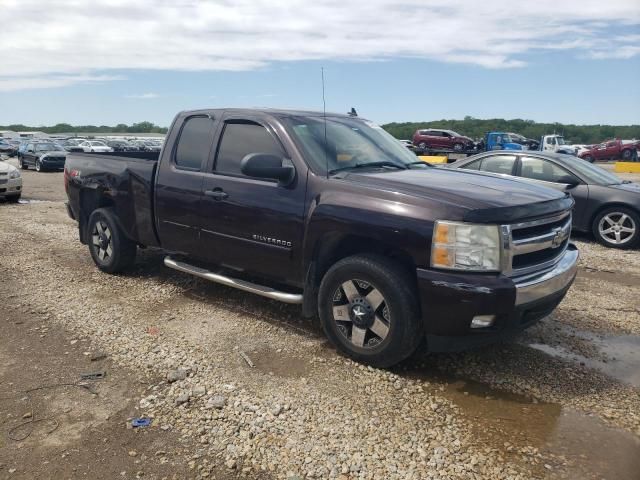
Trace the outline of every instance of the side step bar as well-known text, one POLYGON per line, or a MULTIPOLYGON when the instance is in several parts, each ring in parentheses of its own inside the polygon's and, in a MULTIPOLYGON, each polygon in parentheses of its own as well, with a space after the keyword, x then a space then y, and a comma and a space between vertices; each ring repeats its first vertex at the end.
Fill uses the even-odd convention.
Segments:
POLYGON ((266 297, 272 299, 291 304, 302 304, 304 295, 282 292, 271 288, 246 281, 222 275, 182 262, 177 261, 168 256, 164 258, 164 263, 167 267, 205 279, 214 282, 266 297))

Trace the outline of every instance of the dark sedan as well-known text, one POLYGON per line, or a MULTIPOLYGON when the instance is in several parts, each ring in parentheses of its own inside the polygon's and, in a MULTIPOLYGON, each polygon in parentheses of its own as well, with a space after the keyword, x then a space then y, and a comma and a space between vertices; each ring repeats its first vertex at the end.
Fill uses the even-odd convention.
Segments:
POLYGON ((38 172, 48 170, 63 170, 66 159, 66 150, 61 146, 52 142, 36 142, 28 142, 23 153, 21 153, 19 160, 19 164, 22 169, 27 169, 33 165, 38 172))
POLYGON ((514 176, 559 190, 571 193, 575 201, 573 216, 573 230, 585 232, 592 232, 597 240, 605 246, 624 249, 640 245, 640 184, 623 180, 601 168, 575 157, 560 154, 526 151, 493 151, 475 155, 448 165, 444 168, 461 168, 503 175, 514 176))

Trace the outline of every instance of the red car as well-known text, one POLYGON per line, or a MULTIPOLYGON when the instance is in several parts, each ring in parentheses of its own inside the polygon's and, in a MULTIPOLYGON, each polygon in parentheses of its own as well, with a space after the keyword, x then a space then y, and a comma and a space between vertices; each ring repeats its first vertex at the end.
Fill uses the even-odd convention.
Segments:
POLYGON ((429 149, 436 150, 452 150, 459 151, 472 150, 476 147, 474 141, 470 138, 459 134, 451 130, 431 129, 420 129, 415 132, 412 140, 414 145, 420 149, 425 150, 429 149))
POLYGON ((604 142, 600 144, 591 146, 591 148, 578 154, 579 157, 587 161, 592 162, 596 160, 617 159, 622 159, 626 161, 637 160, 638 156, 638 149, 640 149, 640 141, 636 141, 626 142, 620 139, 612 139, 604 142))

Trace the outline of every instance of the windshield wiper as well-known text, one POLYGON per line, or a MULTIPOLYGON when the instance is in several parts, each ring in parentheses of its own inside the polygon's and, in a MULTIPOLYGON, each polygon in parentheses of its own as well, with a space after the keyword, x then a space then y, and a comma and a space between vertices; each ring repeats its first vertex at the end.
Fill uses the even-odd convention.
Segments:
POLYGON ((405 166, 418 165, 423 165, 427 167, 433 167, 433 165, 427 162, 419 161, 415 161, 404 165, 407 165, 405 166))
POLYGON ((329 174, 334 174, 338 172, 353 169, 363 168, 370 167, 393 167, 399 169, 405 169, 409 168, 403 164, 399 164, 394 162, 388 161, 376 161, 378 162, 358 163, 354 165, 337 168, 329 170, 329 174))

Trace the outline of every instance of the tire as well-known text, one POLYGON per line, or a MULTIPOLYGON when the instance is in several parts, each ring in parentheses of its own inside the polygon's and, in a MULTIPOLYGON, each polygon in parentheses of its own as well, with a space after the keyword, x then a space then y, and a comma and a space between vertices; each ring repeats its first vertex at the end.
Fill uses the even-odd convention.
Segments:
POLYGON ((582 159, 590 163, 593 163, 595 159, 594 158, 593 156, 589 155, 585 155, 582 159))
POLYGON ((26 170, 28 169, 28 164, 27 166, 24 162, 24 159, 21 157, 19 157, 18 162, 21 169, 26 170))
POLYGON ((422 150, 427 150, 429 148, 425 141, 418 143, 418 148, 420 148, 422 150))
POLYGON ((87 234, 89 250, 94 262, 99 269, 107 273, 119 273, 134 264, 137 249, 137 244, 125 236, 117 221, 112 209, 108 208, 102 208, 94 211, 90 216, 87 227, 87 234))
POLYGON ((637 246, 640 242, 640 216, 637 212, 625 207, 614 206, 606 208, 597 214, 592 223, 592 231, 597 241, 603 245, 608 247, 622 249, 628 249, 637 246))
POLYGON ((422 328, 414 282, 408 274, 389 259, 377 255, 368 254, 348 257, 339 261, 328 270, 321 282, 318 295, 318 307, 320 322, 329 341, 339 350, 353 359, 376 367, 385 368, 396 364, 413 354, 423 337, 422 328), (344 320, 336 319, 336 315, 344 320))
POLYGON ((12 203, 16 203, 20 200, 21 196, 21 194, 17 194, 19 195, 15 195, 7 196, 5 197, 8 202, 12 203))
POLYGON ((464 145, 459 143, 455 143, 453 146, 453 150, 459 152, 463 151, 464 149, 464 145))
POLYGON ((632 151, 630 149, 626 149, 622 151, 622 155, 621 156, 623 160, 628 161, 633 157, 632 151))
POLYGON ((35 164, 35 168, 37 172, 42 172, 45 170, 42 167, 41 163, 39 159, 36 159, 35 164))

